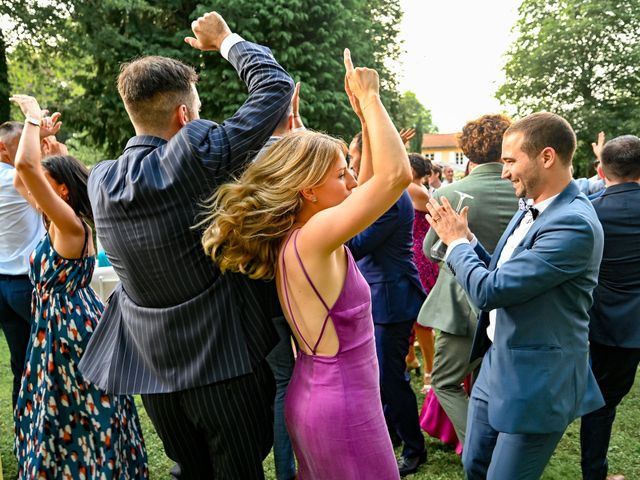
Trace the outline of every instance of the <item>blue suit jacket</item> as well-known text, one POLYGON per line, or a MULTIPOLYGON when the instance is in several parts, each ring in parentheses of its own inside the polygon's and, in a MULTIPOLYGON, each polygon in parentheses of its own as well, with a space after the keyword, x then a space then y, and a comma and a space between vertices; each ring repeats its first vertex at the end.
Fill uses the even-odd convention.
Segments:
POLYGON ((588 362, 588 315, 603 249, 603 232, 592 206, 573 180, 537 219, 510 259, 497 269, 496 265, 506 241, 520 221, 525 212, 517 213, 498 243, 493 256, 489 256, 479 243, 475 251, 467 243, 456 247, 450 252, 447 263, 473 302, 482 310, 472 351, 472 361, 491 347, 490 362, 482 362, 489 390, 488 411, 490 425, 497 431, 511 433, 546 433, 563 431, 572 420, 601 407, 604 403, 588 362), (486 336, 489 311, 497 309, 496 327, 493 346, 486 336))
POLYGON ((636 181, 610 186, 597 198, 592 203, 604 230, 604 250, 597 287, 594 292, 594 303, 590 311, 590 339, 601 344, 626 348, 640 348, 640 186, 636 181))
POLYGON ((373 322, 379 324, 397 323, 415 319, 426 296, 420 281, 418 272, 412 260, 413 228, 414 211, 409 194, 405 191, 397 202, 373 224, 348 242, 348 246, 357 262, 359 268, 371 289, 373 322))
POLYGON ((238 111, 220 125, 207 120, 191 121, 168 141, 152 136, 133 136, 118 160, 101 162, 90 173, 88 188, 99 238, 122 284, 114 291, 79 366, 85 377, 107 391, 115 393, 164 393, 200 386, 250 373, 275 345, 277 337, 270 318, 279 311, 273 282, 252 281, 239 274, 222 274, 203 252, 201 243, 202 229, 193 228, 200 218, 203 204, 222 182, 230 181, 233 172, 243 167, 250 158, 249 153, 260 149, 286 111, 293 91, 293 80, 275 60, 267 48, 243 41, 230 48, 229 60, 248 87, 250 97, 238 111))

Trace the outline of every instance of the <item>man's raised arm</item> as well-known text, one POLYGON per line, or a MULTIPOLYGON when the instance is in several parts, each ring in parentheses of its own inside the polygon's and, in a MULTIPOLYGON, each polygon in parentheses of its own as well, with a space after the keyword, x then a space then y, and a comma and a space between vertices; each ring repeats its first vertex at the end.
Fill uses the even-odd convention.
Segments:
POLYGON ((185 42, 195 48, 205 51, 219 51, 234 67, 248 88, 249 97, 237 112, 223 123, 220 128, 212 128, 206 141, 198 147, 197 155, 207 164, 215 168, 229 166, 233 167, 247 160, 247 153, 252 150, 258 150, 270 135, 288 108, 294 89, 294 83, 290 76, 277 62, 268 48, 244 40, 238 34, 233 34, 222 17, 217 12, 210 12, 193 22, 192 27, 195 37, 185 37, 185 42), (226 145, 228 149, 219 150, 215 146, 226 145))

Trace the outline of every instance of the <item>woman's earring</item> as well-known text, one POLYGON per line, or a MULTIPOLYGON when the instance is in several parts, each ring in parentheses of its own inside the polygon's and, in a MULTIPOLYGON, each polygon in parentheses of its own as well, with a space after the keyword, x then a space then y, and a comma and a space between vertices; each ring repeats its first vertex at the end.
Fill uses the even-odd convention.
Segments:
POLYGON ((317 197, 313 196, 315 197, 312 197, 311 201, 314 203, 318 202, 317 201, 317 197))

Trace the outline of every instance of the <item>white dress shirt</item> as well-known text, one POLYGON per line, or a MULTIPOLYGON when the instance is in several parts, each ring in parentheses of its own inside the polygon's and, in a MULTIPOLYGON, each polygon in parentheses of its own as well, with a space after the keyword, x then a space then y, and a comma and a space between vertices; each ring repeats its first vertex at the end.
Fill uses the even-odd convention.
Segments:
MULTIPOLYGON (((535 220, 530 210, 525 214, 520 223, 514 230, 507 240, 502 250, 496 266, 497 270, 503 264, 510 259, 515 249, 522 241, 531 228, 535 220)), ((487 335, 493 343, 495 331, 497 311, 495 309, 489 312, 490 324, 487 328, 487 335)), ((534 205, 531 199, 526 202, 537 209, 540 215, 558 195, 556 195, 534 205)))
POLYGON ((24 275, 29 273, 29 258, 33 250, 44 235, 45 231, 41 217, 31 205, 14 188, 13 183, 16 172, 15 167, 0 161, 0 274, 9 275, 24 275))

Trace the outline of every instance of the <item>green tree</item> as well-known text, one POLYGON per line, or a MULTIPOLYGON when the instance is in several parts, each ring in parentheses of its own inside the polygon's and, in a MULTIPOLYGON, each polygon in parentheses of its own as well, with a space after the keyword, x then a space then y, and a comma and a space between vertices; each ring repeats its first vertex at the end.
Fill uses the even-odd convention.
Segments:
POLYGON ((418 100, 414 92, 408 91, 401 96, 399 103, 399 108, 395 118, 396 124, 399 128, 416 128, 416 134, 410 145, 410 150, 416 152, 421 152, 422 146, 422 138, 424 133, 434 133, 439 130, 433 123, 431 112, 418 100))
MULTIPOLYGON (((55 37, 56 50, 68 59, 82 62, 82 68, 74 68, 67 84, 81 87, 80 93, 74 91, 64 111, 67 127, 89 133, 88 137, 97 145, 104 145, 112 156, 120 152, 133 131, 117 93, 115 82, 120 64, 142 55, 164 55, 180 59, 196 67, 200 75, 199 90, 203 106, 202 116, 220 121, 234 112, 246 98, 246 87, 239 81, 233 68, 217 54, 196 52, 183 42, 183 37, 190 34, 190 21, 211 8, 194 1, 164 0, 160 1, 88 0, 70 0, 66 3, 70 14, 61 20, 64 24, 55 37)), ((302 82, 301 112, 309 127, 348 137, 358 129, 358 123, 351 111, 343 90, 344 72, 341 53, 345 47, 350 47, 355 64, 375 67, 380 73, 383 99, 393 114, 399 106, 395 77, 386 66, 387 60, 397 58, 399 51, 397 36, 401 12, 398 0, 327 0, 323 2, 308 0, 231 0, 219 5, 219 11, 227 20, 231 28, 247 39, 269 46, 276 57, 295 79, 302 82)))
POLYGON ((514 105, 519 115, 525 115, 534 111, 545 110, 557 113, 568 119, 576 131, 579 146, 573 163, 579 176, 590 175, 589 165, 593 157, 591 145, 600 130, 606 131, 608 138, 625 133, 638 133, 640 129, 640 14, 640 0, 524 0, 519 10, 519 19, 515 27, 517 39, 509 50, 505 67, 506 81, 498 90, 497 96, 502 102, 514 105))

